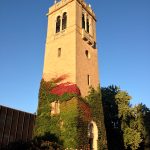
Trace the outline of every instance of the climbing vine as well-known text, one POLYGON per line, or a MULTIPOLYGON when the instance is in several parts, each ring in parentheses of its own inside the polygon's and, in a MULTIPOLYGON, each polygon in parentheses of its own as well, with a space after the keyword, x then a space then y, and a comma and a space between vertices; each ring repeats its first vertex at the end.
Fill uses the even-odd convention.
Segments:
MULTIPOLYGON (((88 125, 91 120, 91 119, 95 121, 97 125, 99 131, 98 140, 99 150, 103 150, 107 148, 106 144, 105 133, 105 129, 103 119, 103 115, 100 90, 99 91, 95 91, 92 87, 89 94, 89 96, 84 99, 80 97, 80 93, 78 89, 75 85, 71 86, 72 88, 71 92, 68 93, 67 92, 63 93, 64 89, 63 90, 57 87, 57 83, 51 81, 47 82, 46 82, 42 79, 41 81, 39 95, 39 101, 36 120, 35 124, 33 137, 36 138, 45 136, 52 137, 50 141, 54 141, 61 145, 65 148, 80 149, 85 149, 87 148, 89 143, 88 130, 88 125), (56 115, 51 115, 51 103, 55 101, 58 101, 60 104, 60 113, 56 115)), ((63 86, 58 86, 61 87, 63 86)))
POLYGON ((92 112, 92 118, 95 123, 96 121, 96 124, 98 128, 98 148, 99 150, 103 150, 107 149, 106 131, 105 128, 104 121, 104 117, 102 103, 101 93, 100 86, 99 86, 97 90, 97 92, 94 88, 90 87, 89 95, 86 98, 86 99, 88 102, 91 108, 92 112))

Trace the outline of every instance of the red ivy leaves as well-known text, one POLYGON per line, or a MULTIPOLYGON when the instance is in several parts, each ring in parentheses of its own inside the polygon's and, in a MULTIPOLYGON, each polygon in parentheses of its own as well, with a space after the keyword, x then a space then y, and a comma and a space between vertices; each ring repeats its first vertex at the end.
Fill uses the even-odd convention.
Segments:
POLYGON ((68 82, 64 83, 62 83, 53 88, 50 92, 51 94, 55 94, 60 96, 64 94, 64 93, 73 94, 81 95, 80 90, 77 86, 78 85, 68 82))
POLYGON ((89 106, 85 103, 81 101, 79 101, 79 106, 81 109, 82 110, 84 119, 88 121, 91 120, 91 110, 89 106))

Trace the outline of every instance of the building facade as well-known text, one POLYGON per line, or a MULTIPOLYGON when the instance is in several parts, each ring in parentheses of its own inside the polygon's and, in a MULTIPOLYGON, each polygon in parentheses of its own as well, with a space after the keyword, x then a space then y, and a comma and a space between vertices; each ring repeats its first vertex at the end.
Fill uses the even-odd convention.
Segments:
POLYGON ((43 74, 44 81, 48 81, 65 74, 66 80, 65 78, 64 82, 70 82, 75 84, 79 87, 82 96, 86 96, 88 94, 89 86, 95 87, 96 89, 99 83, 98 74, 98 64, 96 44, 96 17, 90 5, 88 5, 82 0, 61 0, 55 3, 49 10, 47 14, 48 20, 47 38, 46 39, 45 54, 43 74))
POLYGON ((20 140, 25 142, 31 139, 32 137, 32 133, 35 119, 35 115, 21 111, 10 108, 4 106, 0 106, 0 149, 3 146, 7 145, 12 142, 20 141, 20 140))

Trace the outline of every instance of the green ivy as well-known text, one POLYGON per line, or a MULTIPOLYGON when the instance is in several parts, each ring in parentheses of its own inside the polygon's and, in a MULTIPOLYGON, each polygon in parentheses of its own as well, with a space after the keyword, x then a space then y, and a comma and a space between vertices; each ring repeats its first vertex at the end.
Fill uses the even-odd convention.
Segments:
POLYGON ((107 147, 106 132, 104 122, 104 117, 102 104, 102 100, 100 86, 99 86, 97 90, 97 92, 94 88, 90 87, 89 95, 86 98, 86 99, 88 102, 92 110, 92 118, 95 123, 96 121, 96 124, 98 128, 98 149, 100 150, 104 150, 108 149, 107 147))
POLYGON ((56 95, 54 94, 50 94, 50 90, 56 86, 56 84, 52 82, 46 82, 42 79, 41 82, 39 93, 39 101, 36 120, 35 124, 33 138, 37 138, 45 136, 51 137, 50 140, 52 141, 56 141, 60 146, 61 144, 64 148, 81 149, 85 149, 85 148, 88 144, 88 125, 91 120, 85 120, 84 118, 84 114, 83 110, 79 107, 79 102, 85 103, 87 107, 90 106, 92 110, 92 117, 93 119, 96 123, 98 127, 99 133, 98 138, 99 150, 102 150, 107 149, 106 143, 106 139, 105 130, 103 119, 103 112, 101 100, 101 94, 99 89, 99 91, 95 91, 92 87, 88 97, 87 97, 85 101, 83 98, 79 97, 75 94, 70 94, 66 93, 61 96, 56 95), (60 114, 51 116, 51 103, 54 101, 59 101, 60 103, 60 114))
POLYGON ((71 101, 65 102, 61 104, 60 109, 61 111, 60 116, 62 120, 62 125, 63 123, 61 130, 61 135, 62 139, 65 139, 63 144, 64 144, 65 149, 66 148, 77 148, 77 143, 78 145, 77 140, 78 139, 77 132, 77 122, 78 112, 77 103, 76 99, 73 98, 71 101))

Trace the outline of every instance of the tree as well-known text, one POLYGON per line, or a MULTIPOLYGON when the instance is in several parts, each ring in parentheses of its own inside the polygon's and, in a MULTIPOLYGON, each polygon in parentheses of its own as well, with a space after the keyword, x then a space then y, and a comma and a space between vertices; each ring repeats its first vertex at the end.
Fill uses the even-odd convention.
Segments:
POLYGON ((130 148, 133 150, 135 150, 139 148, 141 143, 143 139, 144 129, 142 110, 142 108, 140 104, 136 106, 132 107, 131 106, 130 104, 131 96, 128 95, 128 93, 123 91, 120 91, 116 94, 115 99, 118 106, 118 110, 119 110, 118 116, 121 122, 121 129, 123 132, 124 145, 127 150, 128 146, 130 148))
POLYGON ((145 148, 150 148, 150 112, 148 108, 144 105, 143 104, 139 104, 135 106, 130 105, 131 96, 126 92, 121 90, 116 86, 110 86, 106 88, 102 88, 102 97, 104 112, 106 129, 108 144, 108 146, 109 150, 116 150, 121 149, 119 150, 126 149, 130 149, 134 150, 139 149, 143 150, 145 148))
POLYGON ((108 149, 111 150, 122 150, 124 149, 123 138, 121 127, 121 124, 118 115, 118 105, 117 105, 115 100, 115 96, 120 90, 120 88, 112 85, 105 88, 101 88, 102 94, 102 100, 104 112, 104 118, 106 130, 107 139, 108 145, 108 149))
POLYGON ((143 119, 144 123, 144 136, 143 134, 144 138, 140 146, 140 150, 149 150, 150 148, 150 109, 146 107, 146 105, 141 104, 142 108, 143 119))

